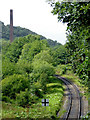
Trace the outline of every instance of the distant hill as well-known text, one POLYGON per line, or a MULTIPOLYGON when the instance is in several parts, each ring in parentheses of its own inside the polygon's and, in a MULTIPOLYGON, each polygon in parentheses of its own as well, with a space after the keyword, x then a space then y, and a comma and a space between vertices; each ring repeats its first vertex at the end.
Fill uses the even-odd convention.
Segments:
MULTIPOLYGON (((33 34, 33 35, 37 33, 33 32, 32 31, 25 28, 19 27, 21 26, 15 27, 14 25, 13 29, 14 27, 14 38, 19 37, 21 37, 25 36, 29 34, 33 34)), ((10 26, 11 25, 6 25, 6 27, 2 21, 2 38, 6 40, 9 40, 10 26)))
MULTIPOLYGON (((14 38, 19 37, 23 37, 29 35, 29 34, 38 35, 37 33, 31 31, 31 30, 24 28, 23 28, 19 26, 15 27, 14 25, 13 29, 14 27, 14 38)), ((10 34, 9 36, 10 30, 10 25, 6 25, 6 27, 3 22, 1 22, 2 24, 2 38, 6 40, 9 40, 9 38, 10 34)), ((49 44, 50 47, 55 47, 53 46, 61 45, 61 43, 59 43, 56 41, 54 41, 50 39, 48 39, 45 37, 41 35, 40 34, 41 38, 41 41, 43 39, 47 39, 48 44, 49 44)))

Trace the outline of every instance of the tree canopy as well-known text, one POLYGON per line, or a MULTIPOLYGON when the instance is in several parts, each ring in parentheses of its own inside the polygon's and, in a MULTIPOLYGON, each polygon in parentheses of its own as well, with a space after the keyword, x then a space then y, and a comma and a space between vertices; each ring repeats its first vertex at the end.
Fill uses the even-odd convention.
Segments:
POLYGON ((49 4, 53 7, 52 13, 54 14, 52 15, 58 15, 58 21, 62 21, 63 23, 67 23, 67 41, 66 45, 68 56, 67 61, 72 63, 72 67, 75 74, 76 72, 82 80, 82 84, 83 83, 88 85, 89 81, 89 72, 90 70, 88 69, 89 61, 88 63, 89 56, 88 56, 90 52, 90 37, 89 33, 90 25, 90 7, 90 2, 61 2, 57 1, 49 0, 49 4))

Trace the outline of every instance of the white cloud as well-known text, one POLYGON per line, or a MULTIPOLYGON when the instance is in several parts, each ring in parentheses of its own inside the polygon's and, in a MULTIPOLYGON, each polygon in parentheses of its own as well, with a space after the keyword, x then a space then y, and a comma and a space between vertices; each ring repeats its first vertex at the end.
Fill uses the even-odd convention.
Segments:
POLYGON ((66 25, 64 25, 61 23, 59 22, 58 24, 57 16, 53 16, 51 12, 52 9, 49 4, 45 2, 47 0, 2 0, 0 3, 1 4, 0 9, 0 20, 4 22, 5 24, 9 24, 10 19, 9 15, 10 13, 10 9, 13 9, 14 16, 13 14, 14 22, 13 21, 14 25, 15 26, 19 26, 27 28, 39 34, 43 35, 48 38, 50 37, 51 39, 56 40, 61 43, 64 44, 66 39, 65 35, 66 25))

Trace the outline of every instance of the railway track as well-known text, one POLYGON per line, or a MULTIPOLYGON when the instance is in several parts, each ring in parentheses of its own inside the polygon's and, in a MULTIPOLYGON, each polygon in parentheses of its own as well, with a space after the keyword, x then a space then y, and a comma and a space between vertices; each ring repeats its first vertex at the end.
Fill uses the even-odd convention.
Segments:
POLYGON ((68 103, 67 110, 65 111, 68 111, 64 114, 63 119, 66 120, 73 120, 71 119, 79 120, 81 115, 81 100, 80 93, 77 87, 75 86, 77 85, 75 85, 70 81, 65 78, 61 77, 57 75, 55 75, 56 77, 63 81, 66 86, 67 86, 67 90, 69 91, 68 99, 68 103))

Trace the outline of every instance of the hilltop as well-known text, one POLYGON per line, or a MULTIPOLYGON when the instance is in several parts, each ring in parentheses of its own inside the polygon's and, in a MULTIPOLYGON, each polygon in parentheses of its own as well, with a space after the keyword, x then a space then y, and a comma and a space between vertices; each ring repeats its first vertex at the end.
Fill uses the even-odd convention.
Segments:
MULTIPOLYGON (((28 29, 20 27, 21 26, 13 26, 14 30, 14 39, 18 37, 22 37, 26 36, 30 34, 34 35, 38 35, 38 34, 28 29)), ((1 21, 2 25, 2 39, 9 40, 10 26, 11 25, 4 25, 3 21, 2 23, 1 21)), ((50 39, 48 39, 45 37, 41 35, 40 36, 41 41, 43 39, 47 39, 47 41, 50 47, 53 47, 58 45, 62 45, 63 44, 56 42, 58 41, 54 41, 50 39)))

